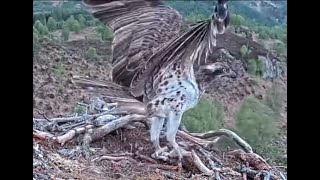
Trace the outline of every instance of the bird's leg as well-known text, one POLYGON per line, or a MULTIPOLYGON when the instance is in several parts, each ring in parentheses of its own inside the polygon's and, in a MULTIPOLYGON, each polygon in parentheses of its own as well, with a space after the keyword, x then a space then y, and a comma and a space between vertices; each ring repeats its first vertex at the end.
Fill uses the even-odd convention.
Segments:
POLYGON ((153 158, 158 159, 162 159, 163 161, 167 161, 168 159, 168 157, 162 156, 160 155, 164 152, 168 150, 168 148, 166 147, 162 148, 160 147, 159 138, 160 134, 164 121, 165 118, 157 116, 152 116, 154 117, 150 117, 151 126, 150 133, 151 142, 152 142, 155 148, 155 153, 153 154, 152 155, 153 158))
POLYGON ((167 140, 169 143, 173 148, 171 152, 169 154, 170 157, 177 156, 178 156, 178 162, 179 170, 183 169, 182 168, 182 161, 181 163, 182 157, 183 157, 182 152, 179 146, 176 142, 176 134, 177 132, 181 121, 182 115, 181 113, 172 111, 169 115, 167 129, 167 140))

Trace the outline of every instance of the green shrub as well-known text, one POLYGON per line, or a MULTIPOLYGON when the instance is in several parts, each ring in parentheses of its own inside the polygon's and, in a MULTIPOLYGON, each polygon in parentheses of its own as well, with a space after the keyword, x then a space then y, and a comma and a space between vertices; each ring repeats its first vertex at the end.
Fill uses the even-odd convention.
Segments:
POLYGON ((37 33, 42 36, 50 34, 49 33, 49 32, 48 28, 39 21, 36 21, 34 25, 35 29, 39 32, 37 33))
POLYGON ((77 19, 82 29, 83 28, 86 26, 86 20, 82 14, 79 14, 77 17, 77 19))
POLYGON ((86 107, 79 105, 77 105, 74 109, 74 113, 77 113, 78 115, 82 115, 86 113, 86 107))
POLYGON ((38 20, 34 23, 34 28, 39 31, 41 24, 43 26, 41 22, 38 20))
POLYGON ((86 55, 86 57, 89 59, 93 59, 97 57, 96 49, 91 47, 87 50, 86 55))
POLYGON ((195 108, 191 109, 184 113, 183 117, 182 122, 185 126, 190 132, 205 132, 207 131, 221 128, 223 124, 223 108, 220 103, 219 103, 215 101, 211 102, 210 100, 203 98, 202 98, 199 103, 195 108))
POLYGON ((242 137, 250 144, 254 147, 264 147, 268 143, 276 136, 278 132, 277 123, 277 116, 275 112, 269 107, 253 97, 248 97, 243 103, 239 111, 236 115, 236 130, 239 134, 242 137))
POLYGON ((112 33, 111 30, 104 25, 100 25, 95 28, 96 33, 97 32, 99 38, 100 36, 102 40, 106 40, 112 37, 112 33))
POLYGON ((256 66, 257 68, 255 74, 256 76, 261 77, 263 76, 264 68, 264 64, 262 60, 256 60, 256 66))
POLYGON ((278 84, 275 82, 274 84, 273 82, 271 89, 268 90, 266 94, 265 103, 268 107, 269 106, 279 117, 281 108, 283 97, 283 95, 278 84))
POLYGON ((269 105, 266 105, 257 99, 253 97, 249 97, 245 100, 240 109, 236 115, 236 121, 235 132, 246 141, 251 145, 255 152, 268 159, 270 164, 285 165, 287 164, 286 153, 286 146, 284 140, 278 136, 279 130, 277 126, 278 121, 279 117, 279 113, 274 111, 279 105, 277 101, 277 95, 273 95, 271 102, 265 103, 269 105))
POLYGON ((90 20, 86 22, 87 26, 95 26, 96 25, 96 21, 92 20, 90 20))
POLYGON ((73 25, 75 21, 74 16, 70 16, 65 22, 63 28, 67 28, 69 31, 73 31, 73 25))
POLYGON ((240 15, 232 14, 231 13, 230 20, 230 24, 231 24, 235 26, 247 25, 246 24, 246 22, 245 18, 240 15))
POLYGON ((62 29, 63 27, 64 21, 60 21, 56 23, 56 29, 62 29))
POLYGON ((243 58, 244 58, 249 54, 249 50, 247 46, 246 45, 242 45, 240 49, 240 53, 242 57, 243 58))
POLYGON ((55 75, 59 78, 63 77, 65 75, 66 71, 65 66, 64 68, 63 64, 59 64, 61 63, 57 64, 54 66, 53 67, 53 71, 55 75))
POLYGON ((250 59, 248 60, 248 64, 247 69, 249 70, 247 70, 249 74, 254 75, 256 75, 257 67, 257 63, 255 62, 258 62, 254 59, 250 59))
POLYGON ((287 48, 285 44, 283 43, 277 43, 275 47, 275 51, 281 56, 287 56, 287 48))
POLYGON ((63 28, 61 33, 61 37, 63 41, 68 41, 70 32, 69 31, 67 28, 63 28))
POLYGON ((260 77, 263 75, 264 69, 264 65, 263 61, 255 59, 249 59, 247 62, 247 70, 249 74, 253 76, 260 77))
POLYGON ((56 30, 57 26, 57 23, 54 18, 50 17, 48 20, 47 25, 49 30, 51 31, 56 30))
POLYGON ((79 33, 81 29, 81 27, 78 21, 75 21, 73 25, 73 30, 74 32, 79 33))

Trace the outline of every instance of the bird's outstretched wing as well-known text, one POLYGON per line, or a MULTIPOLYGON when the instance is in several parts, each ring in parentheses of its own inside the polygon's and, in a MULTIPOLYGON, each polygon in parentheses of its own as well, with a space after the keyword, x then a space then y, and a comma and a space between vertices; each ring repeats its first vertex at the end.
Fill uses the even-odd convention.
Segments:
POLYGON ((165 47, 161 48, 156 52, 152 56, 145 64, 135 75, 130 86, 130 90, 133 95, 137 97, 142 95, 147 96, 148 100, 152 98, 155 92, 154 91, 157 87, 160 79, 166 72, 174 63, 178 63, 181 67, 187 73, 192 72, 188 70, 190 70, 195 62, 202 64, 206 61, 208 55, 213 48, 216 44, 217 25, 215 19, 210 19, 198 22, 182 33, 176 38, 168 43, 165 47))
POLYGON ((112 61, 113 65, 112 78, 113 82, 129 87, 132 79, 137 70, 145 65, 146 61, 150 58, 157 48, 170 40, 178 34, 182 24, 183 18, 176 10, 164 5, 160 0, 83 0, 84 3, 94 16, 102 22, 108 25, 112 29, 114 34, 112 46, 113 50, 113 57, 112 61))

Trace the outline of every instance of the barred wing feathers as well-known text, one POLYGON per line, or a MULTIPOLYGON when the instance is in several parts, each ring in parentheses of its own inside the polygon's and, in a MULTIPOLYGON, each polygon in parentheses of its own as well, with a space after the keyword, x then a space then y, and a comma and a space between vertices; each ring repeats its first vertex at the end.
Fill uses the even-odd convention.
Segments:
POLYGON ((156 49, 176 36, 179 32, 182 24, 183 18, 176 10, 166 6, 158 0, 84 0, 84 3, 95 17, 109 26, 114 31, 113 46, 113 56, 112 61, 113 65, 112 78, 113 82, 129 87, 132 79, 137 70, 145 65, 146 61, 155 53, 156 49))
POLYGON ((194 24, 189 28, 156 52, 151 57, 144 66, 137 72, 132 80, 130 88, 131 93, 136 97, 143 95, 150 99, 155 95, 155 91, 158 86, 159 80, 164 73, 170 68, 173 63, 179 63, 182 67, 184 69, 185 73, 189 73, 194 63, 202 64, 206 62, 208 55, 216 44, 216 40, 217 28, 216 23, 212 18, 207 20, 198 22, 194 24), (203 59, 203 55, 205 55, 203 59))

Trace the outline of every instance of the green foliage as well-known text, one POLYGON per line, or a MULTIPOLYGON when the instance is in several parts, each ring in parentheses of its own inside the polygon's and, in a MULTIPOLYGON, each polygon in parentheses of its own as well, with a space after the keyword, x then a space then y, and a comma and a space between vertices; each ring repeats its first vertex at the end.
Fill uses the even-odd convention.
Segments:
POLYGON ((187 111, 183 116, 182 122, 190 132, 203 132, 215 129, 218 129, 222 127, 223 123, 223 108, 220 103, 203 98, 202 98, 199 103, 196 107, 187 111))
POLYGON ((77 19, 82 29, 83 28, 86 26, 86 20, 82 14, 79 14, 77 17, 77 19))
POLYGON ((80 23, 76 20, 73 25, 73 31, 77 33, 79 33, 81 29, 81 27, 80 23))
POLYGON ((50 31, 56 30, 57 26, 57 23, 54 18, 50 17, 48 20, 47 26, 50 31))
POLYGON ((95 30, 101 38, 102 40, 106 40, 111 38, 112 37, 112 33, 110 29, 103 25, 100 25, 96 27, 95 30))
POLYGON ((36 21, 35 25, 34 23, 34 28, 37 30, 38 34, 38 35, 45 36, 43 35, 48 35, 49 33, 49 31, 47 27, 43 25, 40 21, 36 21))
POLYGON ((34 29, 38 30, 39 32, 40 26, 43 26, 41 22, 38 20, 36 21, 35 21, 34 25, 34 29))
POLYGON ((249 74, 254 75, 256 75, 257 69, 257 63, 255 62, 258 62, 254 59, 250 59, 248 60, 248 64, 247 69, 249 70, 247 70, 249 74))
POLYGON ((281 56, 287 56, 287 46, 286 45, 282 43, 278 43, 277 45, 276 43, 275 51, 281 56))
POLYGON ((93 59, 97 57, 96 49, 91 47, 87 50, 86 55, 86 57, 89 59, 93 59))
POLYGON ((204 20, 207 18, 205 15, 201 14, 192 14, 186 17, 187 22, 195 22, 199 21, 204 20))
POLYGON ((86 21, 87 26, 95 26, 96 25, 96 21, 92 20, 88 20, 90 21, 86 21))
POLYGON ((262 61, 261 60, 253 59, 249 59, 247 63, 248 64, 247 68, 248 73, 254 76, 261 77, 263 74, 264 69, 264 65, 262 61))
POLYGON ((73 27, 74 21, 75 21, 74 16, 70 16, 65 22, 64 21, 63 28, 70 30, 68 31, 73 31, 73 27))
POLYGON ((272 39, 285 40, 286 42, 286 38, 287 34, 286 30, 279 28, 274 27, 260 26, 251 26, 250 29, 256 33, 260 34, 259 35, 259 38, 264 39, 272 39))
POLYGON ((60 21, 56 22, 56 29, 62 29, 63 27, 64 21, 60 21))
POLYGON ((68 41, 70 32, 69 31, 67 28, 63 28, 61 33, 61 37, 63 41, 68 41))
POLYGON ((39 46, 39 37, 37 32, 35 31, 37 31, 34 27, 33 38, 33 53, 36 54, 34 53, 38 52, 39 46))
POLYGON ((59 21, 62 21, 64 16, 64 13, 63 8, 54 8, 51 13, 52 15, 52 17, 55 17, 53 18, 59 21))
POLYGON ((267 92, 265 100, 265 104, 271 108, 277 115, 280 115, 280 111, 282 103, 283 97, 283 95, 278 84, 277 83, 273 83, 271 89, 267 91, 267 92))
POLYGON ((77 113, 78 115, 82 115, 86 113, 86 107, 79 105, 77 105, 74 109, 74 113, 77 113))
POLYGON ((74 16, 70 16, 65 22, 63 25, 63 28, 67 28, 70 32, 71 31, 78 33, 81 29, 81 27, 78 21, 78 20, 75 19, 74 16))
POLYGON ((64 75, 65 75, 66 71, 65 66, 64 68, 63 64, 59 64, 61 63, 57 64, 54 66, 53 67, 53 71, 56 76, 60 78, 61 77, 64 75))
POLYGON ((245 18, 240 15, 235 14, 231 14, 230 19, 230 24, 231 24, 235 26, 237 26, 246 25, 246 21, 245 18))
POLYGON ((245 58, 249 53, 250 52, 247 46, 246 45, 242 45, 240 49, 240 53, 243 58, 245 58))
POLYGON ((253 97, 248 97, 244 102, 236 116, 236 130, 240 135, 240 136, 245 138, 248 142, 250 144, 254 147, 263 147, 276 136, 278 132, 277 123, 277 116, 275 112, 269 107, 253 97))
POLYGON ((259 38, 264 39, 269 39, 270 37, 266 31, 262 31, 260 32, 259 33, 259 38))
POLYGON ((45 36, 43 35, 48 35, 49 33, 49 31, 47 27, 45 26, 44 26, 39 20, 35 22, 34 27, 34 31, 36 30, 38 35, 45 36))

